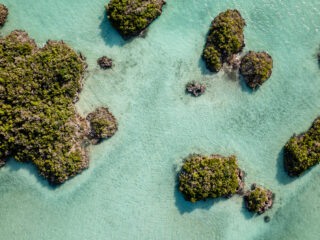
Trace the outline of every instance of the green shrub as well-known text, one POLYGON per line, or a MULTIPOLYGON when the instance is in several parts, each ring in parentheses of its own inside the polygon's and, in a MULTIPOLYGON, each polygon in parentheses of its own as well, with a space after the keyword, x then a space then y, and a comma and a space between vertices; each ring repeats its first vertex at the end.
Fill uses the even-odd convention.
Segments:
POLYGON ((218 72, 221 68, 221 56, 219 52, 212 46, 207 46, 204 50, 203 54, 203 58, 206 62, 209 69, 214 72, 218 72))

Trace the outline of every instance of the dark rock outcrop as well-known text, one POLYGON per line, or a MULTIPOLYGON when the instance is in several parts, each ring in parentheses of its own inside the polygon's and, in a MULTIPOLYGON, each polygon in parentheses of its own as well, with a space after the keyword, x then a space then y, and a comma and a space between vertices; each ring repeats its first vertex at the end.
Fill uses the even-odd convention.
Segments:
POLYGON ((162 7, 166 2, 163 0, 129 0, 131 1, 123 0, 111 0, 107 6, 106 5, 108 19, 109 19, 113 27, 121 34, 124 39, 128 39, 132 37, 140 35, 140 34, 145 35, 145 30, 157 17, 161 15, 162 11, 162 7))
POLYGON ((262 214, 266 211, 272 207, 273 201, 273 194, 270 190, 259 187, 255 184, 253 184, 252 190, 247 192, 244 197, 246 208, 251 212, 262 214))
POLYGON ((97 62, 99 66, 103 69, 107 69, 112 68, 113 64, 113 63, 112 59, 106 57, 106 56, 102 56, 104 57, 99 58, 97 62))
POLYGON ((205 93, 206 88, 205 86, 199 83, 191 82, 186 85, 186 91, 194 96, 196 96, 196 97, 201 95, 205 93))
POLYGON ((265 222, 268 223, 270 222, 271 218, 269 216, 265 216, 264 219, 265 222))
POLYGON ((8 16, 8 10, 6 6, 2 4, 0 4, 0 27, 1 27, 5 24, 7 16, 8 16))
POLYGON ((249 53, 247 54, 241 59, 240 72, 244 78, 248 87, 252 89, 254 89, 261 86, 267 79, 269 79, 272 73, 273 63, 272 57, 267 53, 265 52, 257 52, 249 51, 249 53))

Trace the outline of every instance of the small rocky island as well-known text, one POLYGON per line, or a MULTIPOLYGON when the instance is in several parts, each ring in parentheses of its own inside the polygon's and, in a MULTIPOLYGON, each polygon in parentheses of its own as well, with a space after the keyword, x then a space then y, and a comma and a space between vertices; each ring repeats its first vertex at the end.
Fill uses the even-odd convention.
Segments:
POLYGON ((83 169, 88 168, 89 164, 89 158, 86 146, 92 136, 99 138, 110 137, 117 129, 116 120, 108 110, 103 108, 99 109, 88 117, 91 124, 78 114, 75 107, 75 103, 78 99, 78 95, 82 88, 82 81, 87 65, 81 57, 70 47, 63 42, 51 41, 49 40, 43 48, 38 48, 34 40, 29 38, 28 34, 23 31, 14 31, 4 38, 0 39, 0 150, 0 166, 4 165, 7 160, 11 157, 20 162, 31 162, 37 167, 39 174, 46 178, 52 184, 61 184, 69 178, 81 173, 83 169))
POLYGON ((186 91, 196 97, 200 96, 205 93, 206 88, 205 86, 199 83, 193 82, 191 82, 186 85, 186 91))
POLYGON ((238 167, 236 156, 225 157, 218 155, 202 156, 204 155, 190 155, 185 161, 179 176, 179 190, 184 196, 186 200, 193 202, 210 198, 215 198, 224 197, 228 198, 237 193, 241 192, 244 187, 244 173, 238 167))
POLYGON ((248 87, 252 89, 254 89, 261 86, 267 79, 269 79, 272 73, 273 63, 272 57, 267 53, 265 52, 259 52, 249 51, 249 53, 244 56, 241 61, 240 68, 240 72, 241 74, 244 78, 248 87))
POLYGON ((0 4, 0 27, 1 27, 6 23, 6 19, 8 15, 8 10, 6 6, 2 4, 0 4))
POLYGON ((228 9, 227 11, 221 13, 212 21, 210 29, 207 37, 207 41, 203 53, 202 57, 206 63, 208 69, 213 72, 218 72, 222 67, 223 63, 227 63, 232 64, 232 59, 234 59, 234 54, 241 52, 244 46, 244 36, 243 31, 246 24, 245 21, 238 10, 232 10, 228 9))
POLYGON ((270 190, 260 187, 253 183, 252 190, 247 192, 244 196, 245 204, 247 209, 251 212, 262 214, 266 211, 272 207, 273 201, 273 194, 270 190))
POLYGON ((118 124, 116 119, 108 109, 109 108, 101 107, 99 108, 98 108, 93 112, 89 114, 86 118, 90 123, 91 129, 90 135, 90 139, 92 139, 92 143, 95 144, 99 143, 102 139, 110 138, 114 135, 118 128, 118 124))
POLYGON ((144 34, 146 29, 157 17, 161 15, 162 11, 162 7, 166 2, 163 0, 129 0, 131 1, 123 0, 111 0, 106 7, 107 12, 107 16, 113 27, 121 34, 124 39, 128 39, 132 37, 144 34))
POLYGON ((113 64, 113 63, 112 59, 105 56, 102 57, 97 60, 98 65, 103 69, 107 69, 112 68, 113 64))
POLYGON ((302 134, 298 136, 294 135, 287 143, 284 148, 284 162, 285 168, 288 173, 290 177, 295 177, 300 175, 308 169, 320 163, 320 117, 314 121, 312 126, 307 132, 302 134))

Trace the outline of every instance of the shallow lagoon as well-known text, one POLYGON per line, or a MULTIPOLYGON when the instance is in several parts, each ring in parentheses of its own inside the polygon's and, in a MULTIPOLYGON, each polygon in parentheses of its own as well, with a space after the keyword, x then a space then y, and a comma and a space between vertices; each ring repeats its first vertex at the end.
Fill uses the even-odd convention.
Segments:
POLYGON ((81 175, 74 178, 58 188, 49 187, 47 182, 39 177, 32 166, 20 164, 12 160, 0 172, 0 239, 223 239, 238 240, 265 239, 316 239, 320 231, 316 223, 320 216, 320 210, 317 205, 320 198, 320 167, 315 167, 299 179, 291 180, 283 170, 282 147, 294 132, 299 133, 306 130, 320 113, 320 70, 315 56, 320 40, 320 2, 316 0, 301 1, 269 0, 212 0, 196 1, 168 0, 161 17, 152 24, 146 38, 137 38, 126 43, 111 27, 104 15, 105 0, 50 0, 4 0, 10 12, 7 24, 0 32, 4 35, 15 29, 24 29, 42 46, 47 39, 63 40, 86 56, 90 67, 77 108, 84 116, 98 106, 108 106, 119 121, 119 131, 115 136, 90 150, 91 167, 81 175), (276 195, 274 207, 267 214, 256 217, 246 212, 241 198, 236 196, 228 200, 211 200, 194 204, 186 202, 176 190, 176 175, 184 157, 193 152, 203 153, 236 154, 241 168, 247 172, 246 182, 248 186, 255 182, 273 190, 276 195), (206 70, 200 58, 208 28, 212 19, 227 8, 238 8, 248 24, 245 29, 246 45, 245 50, 268 51, 274 59, 273 75, 257 92, 251 92, 235 74, 211 74, 206 70), (185 84, 193 80, 199 80, 207 85, 207 93, 199 98, 193 98, 183 92, 185 84), (95 61, 103 54, 114 59, 115 67, 108 71, 101 71, 95 61), (272 217, 268 224, 262 220, 265 215, 272 217))

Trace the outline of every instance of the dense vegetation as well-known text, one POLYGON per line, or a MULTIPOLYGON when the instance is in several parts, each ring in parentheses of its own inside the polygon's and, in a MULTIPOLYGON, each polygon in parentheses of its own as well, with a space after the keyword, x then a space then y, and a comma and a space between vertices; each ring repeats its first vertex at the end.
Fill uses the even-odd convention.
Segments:
POLYGON ((243 174, 239 168, 237 163, 236 156, 227 157, 223 157, 219 155, 201 156, 203 155, 191 155, 186 159, 179 177, 179 190, 184 196, 186 200, 193 202, 210 198, 229 197, 243 189, 243 174))
POLYGON ((69 46, 62 42, 48 41, 44 48, 37 48, 35 42, 28 37, 27 33, 20 31, 15 31, 6 37, 0 40, 0 165, 4 164, 7 159, 11 156, 20 162, 30 162, 36 165, 40 174, 54 184, 58 184, 79 173, 88 166, 89 162, 88 154, 85 147, 90 128, 86 120, 77 114, 74 104, 77 100, 77 96, 82 86, 81 81, 84 75, 86 64, 69 46))
POLYGON ((302 173, 313 166, 314 166, 320 162, 320 118, 317 118, 313 123, 312 127, 305 133, 304 133, 299 136, 293 136, 288 142, 285 146, 284 151, 284 156, 285 168, 289 175, 292 177, 301 175, 302 173))
POLYGON ((249 53, 244 56, 241 61, 240 70, 240 72, 243 76, 248 86, 253 89, 260 86, 271 76, 272 72, 273 62, 272 58, 268 53, 264 52, 257 52, 249 51, 249 53))
POLYGON ((271 208, 273 201, 273 194, 270 190, 259 187, 254 184, 254 185, 253 189, 246 194, 245 194, 244 198, 246 205, 247 209, 252 212, 261 214, 265 212, 267 210, 271 208))
POLYGON ((98 143, 100 141, 105 138, 108 138, 114 135, 118 128, 118 126, 116 118, 109 112, 108 108, 101 107, 99 108, 98 108, 93 112, 88 115, 86 119, 90 122, 91 127, 91 131, 90 138, 94 139, 94 143, 98 143))
POLYGON ((166 3, 162 0, 111 0, 107 6, 106 5, 108 19, 117 31, 126 39, 135 36, 139 35, 142 31, 146 29, 149 24, 162 14, 162 6, 166 3))
POLYGON ((227 11, 221 13, 213 20, 208 34, 207 39, 206 45, 202 56, 206 63, 207 68, 211 71, 218 72, 221 68, 223 63, 227 62, 233 55, 239 52, 243 49, 244 45, 244 36, 243 32, 245 24, 245 20, 242 18, 240 13, 236 10, 232 10, 228 9, 227 11))

